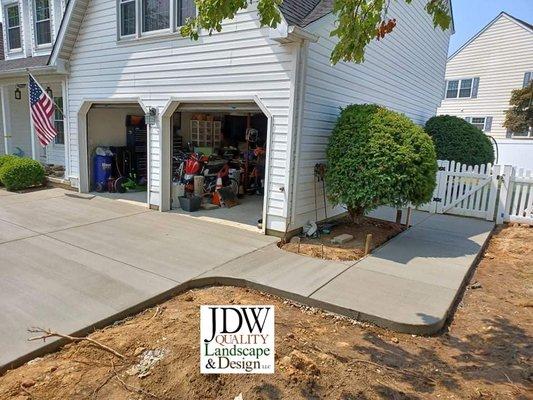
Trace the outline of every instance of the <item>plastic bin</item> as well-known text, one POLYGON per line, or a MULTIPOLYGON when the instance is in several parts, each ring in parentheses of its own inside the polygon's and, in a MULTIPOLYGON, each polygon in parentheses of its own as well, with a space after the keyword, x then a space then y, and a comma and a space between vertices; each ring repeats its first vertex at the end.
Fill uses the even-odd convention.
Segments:
POLYGON ((182 197, 179 197, 179 201, 181 208, 185 211, 189 212, 193 212, 198 211, 201 207, 201 197, 196 196, 188 197, 184 196, 180 196, 182 197))

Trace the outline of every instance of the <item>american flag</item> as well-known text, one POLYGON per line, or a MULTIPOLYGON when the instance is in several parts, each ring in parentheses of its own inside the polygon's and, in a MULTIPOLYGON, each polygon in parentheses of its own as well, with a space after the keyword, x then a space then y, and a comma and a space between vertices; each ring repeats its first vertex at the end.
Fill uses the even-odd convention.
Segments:
POLYGON ((55 112, 55 105, 53 101, 35 80, 32 75, 29 75, 30 110, 34 128, 40 143, 42 147, 46 147, 54 139, 57 134, 57 132, 52 121, 52 117, 55 112))

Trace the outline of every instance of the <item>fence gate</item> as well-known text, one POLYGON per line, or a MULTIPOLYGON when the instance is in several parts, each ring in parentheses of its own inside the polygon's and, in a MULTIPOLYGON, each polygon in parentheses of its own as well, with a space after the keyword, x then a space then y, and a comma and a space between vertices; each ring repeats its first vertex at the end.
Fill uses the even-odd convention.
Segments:
POLYGON ((434 213, 442 213, 481 218, 493 221, 498 191, 498 183, 500 167, 488 164, 469 166, 453 161, 438 160, 437 182, 432 201, 419 207, 422 210, 434 213))

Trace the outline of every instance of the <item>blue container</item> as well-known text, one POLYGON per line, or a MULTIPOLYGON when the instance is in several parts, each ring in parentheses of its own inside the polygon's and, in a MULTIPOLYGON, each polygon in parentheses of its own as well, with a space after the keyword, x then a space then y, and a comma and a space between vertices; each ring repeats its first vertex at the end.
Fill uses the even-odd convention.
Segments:
POLYGON ((103 191, 107 189, 107 183, 112 174, 113 156, 104 155, 106 156, 99 155, 95 155, 93 165, 94 163, 94 189, 97 191, 103 191))

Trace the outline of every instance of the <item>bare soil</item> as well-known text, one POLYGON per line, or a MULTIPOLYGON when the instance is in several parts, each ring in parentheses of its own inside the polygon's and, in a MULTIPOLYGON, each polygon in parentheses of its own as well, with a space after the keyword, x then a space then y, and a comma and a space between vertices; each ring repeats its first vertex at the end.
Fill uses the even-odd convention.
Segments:
POLYGON ((371 250, 380 246, 404 230, 405 227, 391 222, 365 217, 360 224, 353 224, 346 218, 339 221, 338 225, 333 227, 330 234, 322 234, 317 238, 307 238, 302 237, 299 244, 294 242, 280 243, 280 248, 287 251, 317 258, 340 261, 352 261, 360 259, 364 256, 366 238, 368 234, 372 234, 371 250), (351 234, 355 239, 341 245, 334 244, 330 241, 335 237, 342 234, 351 234))
POLYGON ((128 356, 124 361, 86 342, 68 345, 61 351, 33 361, 0 377, 0 399, 233 399, 241 393, 244 400, 259 399, 531 399, 533 374, 533 228, 507 227, 494 236, 470 283, 451 323, 436 337, 421 337, 394 333, 374 326, 359 323, 254 291, 235 287, 217 287, 187 292, 161 305, 91 335, 95 339, 128 356), (200 375, 199 370, 199 306, 203 304, 274 304, 276 308, 276 373, 272 375, 200 375), (162 359, 151 367, 143 379, 126 373, 146 349, 162 350, 162 359))

